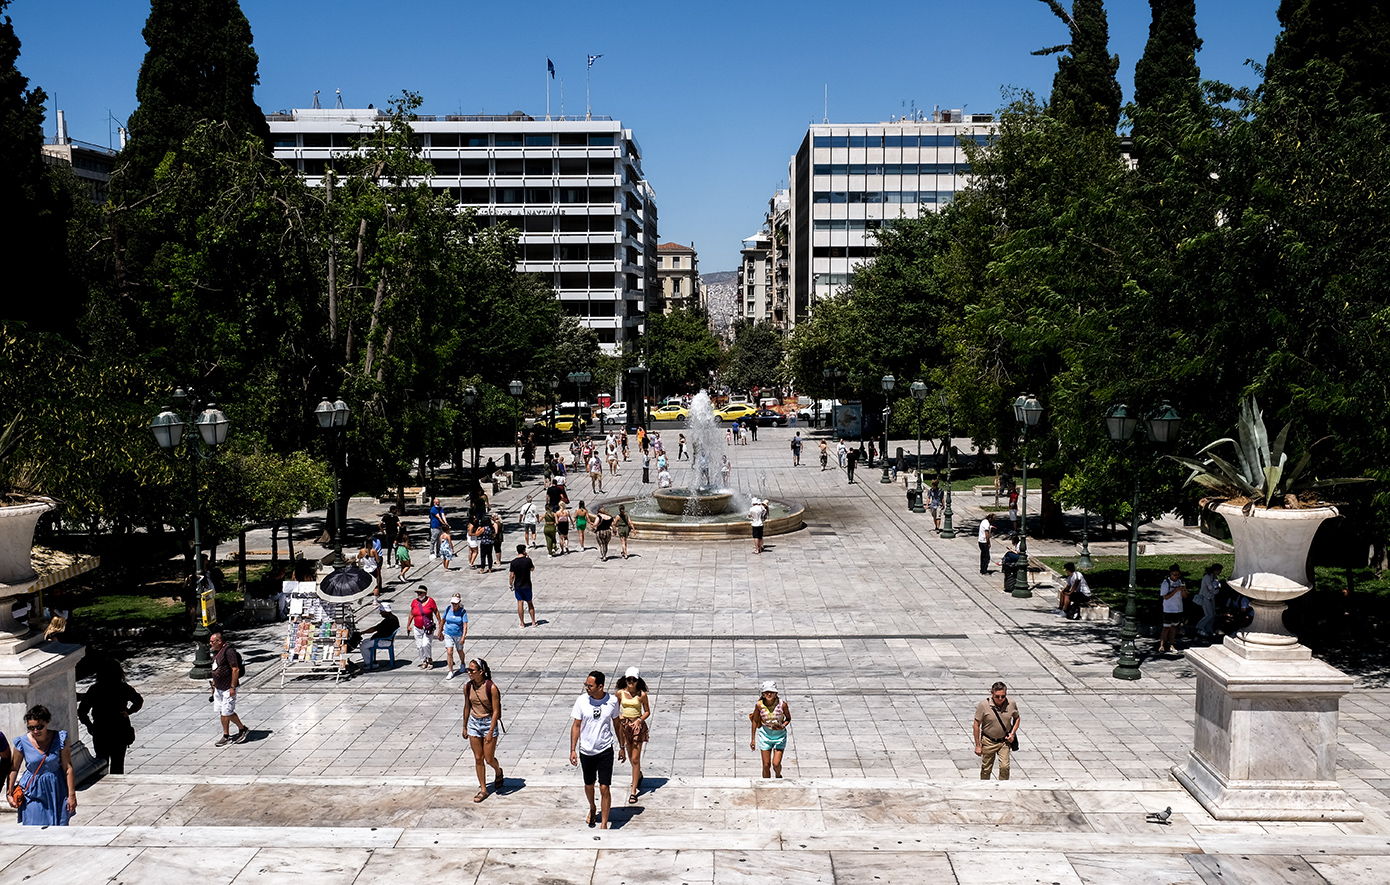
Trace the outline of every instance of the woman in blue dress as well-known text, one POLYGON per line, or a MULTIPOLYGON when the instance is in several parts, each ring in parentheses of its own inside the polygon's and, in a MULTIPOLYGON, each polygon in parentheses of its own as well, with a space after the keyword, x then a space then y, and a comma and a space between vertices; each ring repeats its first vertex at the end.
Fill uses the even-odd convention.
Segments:
POLYGON ((28 734, 15 740, 11 770, 6 785, 6 800, 18 811, 20 824, 36 826, 66 826, 77 805, 73 768, 67 743, 68 732, 50 730, 51 712, 45 707, 37 704, 24 715, 28 734), (24 787, 24 800, 18 805, 14 802, 13 791, 17 782, 24 787), (22 764, 25 770, 23 775, 18 774, 22 764))

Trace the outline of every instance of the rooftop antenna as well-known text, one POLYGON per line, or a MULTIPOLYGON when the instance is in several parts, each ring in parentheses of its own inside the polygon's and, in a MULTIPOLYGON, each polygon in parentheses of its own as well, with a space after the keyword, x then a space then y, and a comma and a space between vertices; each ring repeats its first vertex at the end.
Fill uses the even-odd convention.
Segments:
POLYGON ((341 90, 336 88, 336 101, 335 105, 336 109, 344 109, 344 107, 341 95, 341 90))
POLYGON ((828 84, 824 84, 824 99, 823 120, 823 124, 828 124, 828 84))
POLYGON ((311 109, 320 109, 321 107, 319 99, 320 90, 314 90, 313 97, 311 105, 311 109))

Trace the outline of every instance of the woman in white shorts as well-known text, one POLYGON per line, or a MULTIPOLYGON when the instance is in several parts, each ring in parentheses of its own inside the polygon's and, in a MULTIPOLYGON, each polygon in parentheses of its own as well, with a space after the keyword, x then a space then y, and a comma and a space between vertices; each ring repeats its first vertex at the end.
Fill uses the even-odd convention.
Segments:
POLYGON ((470 516, 469 522, 466 531, 468 547, 468 559, 470 568, 477 568, 480 548, 480 539, 476 533, 478 526, 478 520, 474 517, 470 516))

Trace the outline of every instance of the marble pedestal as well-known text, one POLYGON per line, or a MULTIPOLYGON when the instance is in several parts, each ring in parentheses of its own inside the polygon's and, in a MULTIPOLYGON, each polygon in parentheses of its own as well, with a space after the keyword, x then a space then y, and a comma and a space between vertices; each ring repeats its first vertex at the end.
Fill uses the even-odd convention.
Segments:
POLYGON ((1292 821, 1358 821, 1364 818, 1335 780, 1339 699, 1351 689, 1353 679, 1313 657, 1305 646, 1259 647, 1229 636, 1223 645, 1188 651, 1185 655, 1197 671, 1195 740, 1187 762, 1173 769, 1178 780, 1217 820, 1292 821))

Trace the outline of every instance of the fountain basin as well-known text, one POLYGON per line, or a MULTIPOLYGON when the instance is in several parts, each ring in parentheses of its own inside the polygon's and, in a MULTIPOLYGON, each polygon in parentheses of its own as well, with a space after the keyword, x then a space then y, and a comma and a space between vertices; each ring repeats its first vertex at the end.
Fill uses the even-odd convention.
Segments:
POLYGON ((698 494, 687 488, 660 489, 652 495, 662 513, 675 515, 707 516, 724 514, 728 509, 733 495, 732 491, 716 490, 707 490, 698 494))
MULTIPOLYGON (((722 540, 751 537, 751 523, 746 512, 729 512, 692 518, 683 512, 672 514, 662 511, 653 499, 627 497, 602 502, 610 514, 616 514, 619 503, 626 505, 639 542, 643 540, 722 540)), ((764 536, 768 537, 793 532, 803 527, 804 506, 797 502, 769 499, 770 512, 764 526, 764 536)))

